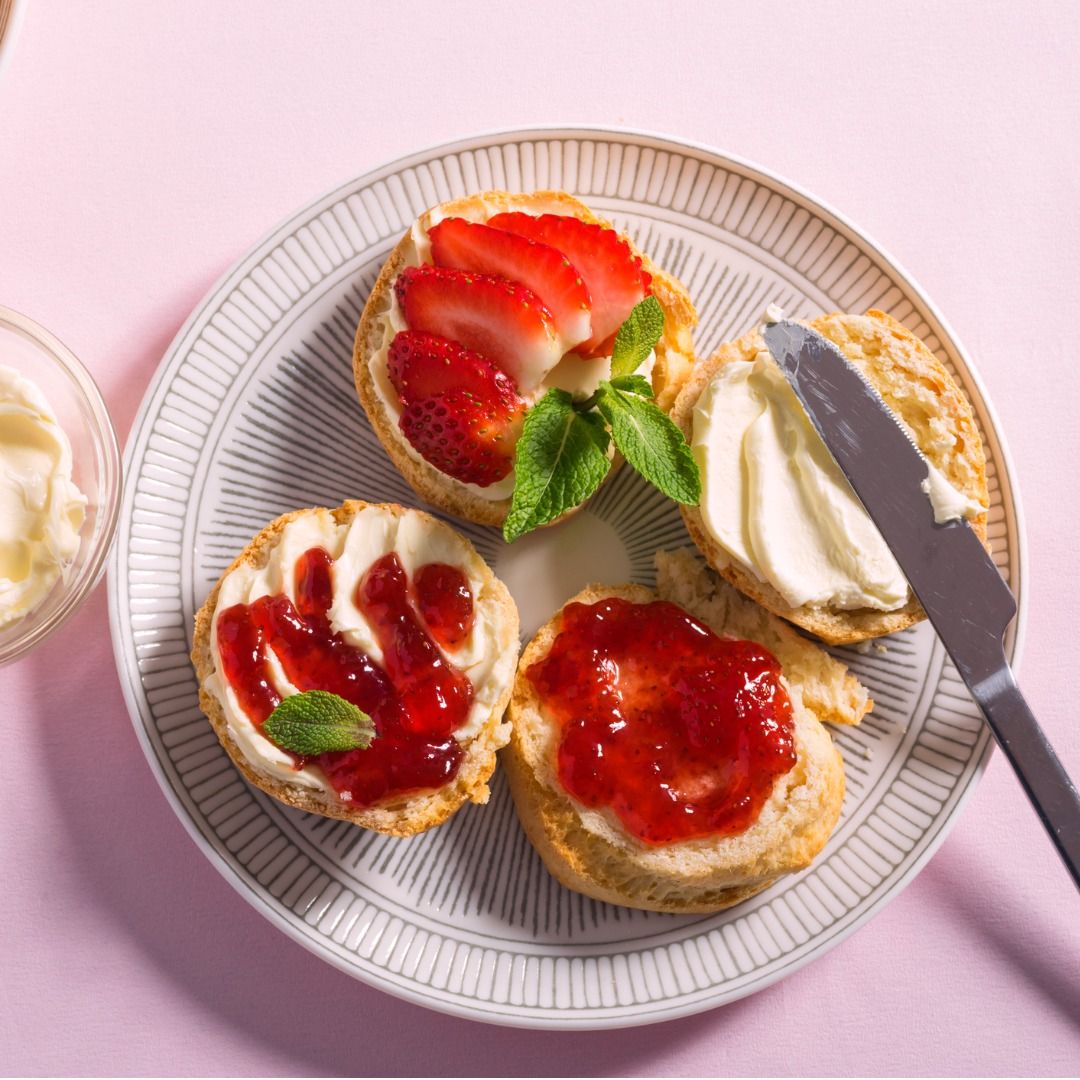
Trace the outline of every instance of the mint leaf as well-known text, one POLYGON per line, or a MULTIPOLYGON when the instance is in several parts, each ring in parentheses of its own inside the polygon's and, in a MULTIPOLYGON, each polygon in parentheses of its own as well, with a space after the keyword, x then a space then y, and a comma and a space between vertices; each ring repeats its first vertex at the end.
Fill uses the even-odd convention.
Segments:
POLYGON ((641 375, 633 374, 619 376, 611 380, 611 385, 617 389, 649 398, 653 398, 653 389, 649 379, 641 375))
POLYGON ((570 393, 553 387, 528 411, 516 449, 515 482, 510 509, 503 526, 504 540, 511 542, 528 532, 559 517, 565 511, 580 504, 597 489, 611 466, 607 453, 610 440, 602 420, 597 414, 576 412, 570 393))
POLYGON ((333 693, 317 690, 311 690, 284 698, 262 725, 262 730, 280 747, 305 757, 311 757, 326 752, 368 748, 375 735, 374 725, 371 718, 354 704, 333 693))
POLYGON ((655 296, 647 296, 634 307, 616 334, 611 365, 611 374, 613 378, 633 373, 648 356, 662 335, 664 327, 664 311, 655 296))
POLYGON ((651 401, 618 389, 609 382, 601 383, 598 409, 610 425, 615 445, 635 470, 670 498, 687 505, 695 505, 700 501, 701 483, 698 467, 681 431, 670 418, 651 401))

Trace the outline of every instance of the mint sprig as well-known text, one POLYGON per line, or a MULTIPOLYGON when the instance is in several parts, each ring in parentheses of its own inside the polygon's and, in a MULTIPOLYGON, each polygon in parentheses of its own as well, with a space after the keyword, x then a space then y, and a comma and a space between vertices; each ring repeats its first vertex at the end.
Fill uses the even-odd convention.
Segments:
POLYGON ((644 375, 633 374, 616 377, 610 380, 610 385, 618 390, 639 395, 648 398, 653 398, 653 391, 651 383, 644 375))
POLYGON ((633 373, 653 350, 663 332, 664 318, 662 306, 652 295, 636 305, 615 336, 610 376, 588 399, 576 403, 569 392, 552 387, 527 413, 516 449, 515 482, 510 509, 503 526, 504 540, 512 542, 529 531, 556 519, 594 494, 610 468, 609 448, 611 441, 635 470, 665 494, 682 504, 697 505, 701 492, 700 472, 682 432, 652 400, 651 380, 633 373))
POLYGON ((614 344, 610 377, 615 378, 633 373, 645 360, 652 351, 662 335, 664 326, 664 311, 658 300, 653 296, 648 296, 635 306, 617 332, 614 344))
POLYGON ((609 437, 600 416, 594 413, 577 411, 570 393, 552 387, 527 414, 516 449, 515 484, 510 509, 503 526, 504 539, 510 543, 528 532, 557 518, 568 509, 581 503, 595 492, 610 468, 608 453, 609 437))
POLYGON ((615 387, 610 381, 601 384, 597 407, 610 426, 615 445, 632 467, 648 481, 672 499, 682 504, 697 505, 701 495, 701 483, 698 467, 680 429, 653 401, 615 387))
POLYGON ((374 724, 371 718, 354 704, 333 693, 319 690, 310 690, 284 698, 263 723, 262 730, 280 747, 305 757, 312 757, 326 752, 368 748, 375 736, 374 724))

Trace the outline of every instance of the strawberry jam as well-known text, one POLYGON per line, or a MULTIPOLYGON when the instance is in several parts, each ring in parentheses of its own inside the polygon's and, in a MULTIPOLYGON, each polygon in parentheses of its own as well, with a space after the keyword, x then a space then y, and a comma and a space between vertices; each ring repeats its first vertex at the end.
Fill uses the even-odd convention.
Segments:
POLYGON ((778 778, 796 764, 791 707, 776 658, 756 643, 721 638, 668 601, 638 604, 612 597, 590 605, 575 603, 564 608, 561 629, 546 657, 530 666, 527 673, 549 716, 560 726, 557 773, 563 788, 585 807, 611 809, 631 834, 647 844, 658 845, 699 837, 738 834, 754 823, 778 778))
POLYGON ((438 643, 447 649, 454 650, 466 640, 471 632, 474 620, 473 599, 468 581, 458 568, 446 564, 432 563, 418 568, 414 583, 414 589, 417 606, 421 616, 438 643))
MULTIPOLYGON (((366 571, 356 588, 355 602, 374 632, 384 655, 381 666, 332 630, 328 615, 333 597, 332 561, 326 552, 315 547, 298 558, 295 573, 296 604, 285 595, 267 596, 223 610, 217 620, 217 641, 222 670, 248 717, 261 726, 279 702, 266 654, 272 649, 289 681, 301 691, 322 689, 351 701, 373 718, 377 736, 368 749, 325 753, 314 758, 342 800, 362 807, 401 793, 441 786, 456 774, 463 754, 452 734, 467 718, 474 691, 468 677, 445 660, 410 600, 409 581, 395 553, 383 556, 366 571)), ((461 578, 448 602, 451 611, 462 609, 461 578)), ((434 586, 428 585, 429 606, 438 606, 434 586)), ((429 577, 421 566, 417 580, 429 577)), ((307 763, 297 757, 297 768, 307 763)))

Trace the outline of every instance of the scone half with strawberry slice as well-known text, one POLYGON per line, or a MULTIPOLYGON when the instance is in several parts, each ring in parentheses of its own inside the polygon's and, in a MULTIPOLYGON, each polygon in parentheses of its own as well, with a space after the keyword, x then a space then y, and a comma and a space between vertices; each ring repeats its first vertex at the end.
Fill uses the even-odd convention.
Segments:
POLYGON ((691 331, 698 317, 684 287, 578 200, 560 191, 520 194, 492 191, 444 203, 422 214, 390 254, 365 305, 354 343, 354 376, 360 401, 389 456, 420 497, 449 513, 481 524, 502 525, 508 540, 574 510, 598 488, 619 454, 676 500, 693 505, 699 491, 696 468, 680 434, 666 416, 693 364, 691 331))

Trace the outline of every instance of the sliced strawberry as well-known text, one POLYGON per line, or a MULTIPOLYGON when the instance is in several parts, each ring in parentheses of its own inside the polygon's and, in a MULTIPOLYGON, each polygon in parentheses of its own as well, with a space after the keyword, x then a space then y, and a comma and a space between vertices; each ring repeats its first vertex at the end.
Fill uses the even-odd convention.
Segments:
POLYGON ((427 265, 403 269, 395 283, 395 291, 410 329, 455 340, 471 351, 481 353, 510 376, 522 392, 534 389, 564 353, 551 314, 531 290, 502 278, 427 265))
POLYGON ((389 378, 403 404, 437 395, 454 388, 465 390, 484 402, 502 402, 509 408, 515 408, 520 402, 513 380, 486 358, 465 348, 457 342, 433 335, 408 330, 397 333, 390 345, 387 361, 389 378))
POLYGON ((487 486, 504 478, 511 470, 515 446, 525 411, 523 402, 512 409, 497 401, 482 401, 467 390, 456 388, 435 396, 414 401, 406 406, 400 420, 400 428, 412 446, 435 468, 465 483, 487 486))
POLYGON ((614 334, 633 308, 647 293, 652 277, 641 269, 641 260, 614 229, 596 224, 588 224, 573 217, 547 214, 536 217, 518 211, 494 215, 488 222, 489 227, 504 230, 553 247, 563 253, 578 270, 589 291, 592 301, 592 335, 576 350, 583 355, 603 355, 604 348, 610 351, 608 339, 614 334))
POLYGON ((591 337, 591 301, 589 292, 576 268, 560 250, 515 233, 451 216, 429 230, 432 256, 435 265, 500 277, 517 282, 533 292, 551 312, 565 352, 591 337))

